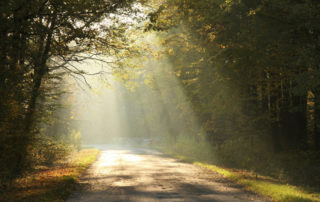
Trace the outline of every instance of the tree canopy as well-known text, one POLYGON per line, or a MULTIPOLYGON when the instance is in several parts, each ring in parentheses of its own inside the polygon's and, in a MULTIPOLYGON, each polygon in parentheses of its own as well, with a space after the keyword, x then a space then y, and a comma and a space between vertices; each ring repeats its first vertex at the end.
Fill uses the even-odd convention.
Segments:
POLYGON ((0 2, 0 67, 0 91, 1 95, 0 118, 1 143, 0 147, 1 175, 7 174, 18 175, 28 166, 28 158, 26 154, 34 136, 38 130, 35 120, 39 120, 39 114, 44 108, 37 106, 41 103, 38 99, 52 99, 58 91, 50 93, 54 88, 59 86, 63 74, 67 73, 78 75, 85 74, 84 70, 80 70, 73 64, 84 61, 104 52, 114 52, 125 49, 127 45, 123 37, 125 30, 130 24, 115 20, 120 17, 125 18, 133 18, 143 1, 127 0, 114 0, 109 1, 101 0, 70 0, 66 1, 58 0, 10 0, 0 2))

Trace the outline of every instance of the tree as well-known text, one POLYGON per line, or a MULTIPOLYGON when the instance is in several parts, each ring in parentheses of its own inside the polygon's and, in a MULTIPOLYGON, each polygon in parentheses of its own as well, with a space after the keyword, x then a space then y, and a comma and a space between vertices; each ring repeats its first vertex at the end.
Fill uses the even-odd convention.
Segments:
POLYGON ((1 114, 0 118, 1 138, 1 161, 4 166, 2 173, 14 176, 22 174, 28 164, 26 156, 28 146, 35 131, 35 124, 37 107, 42 85, 45 80, 53 78, 47 76, 67 72, 79 75, 86 73, 73 66, 74 62, 80 62, 91 58, 95 55, 100 54, 102 50, 106 52, 121 50, 127 47, 123 35, 126 23, 117 21, 118 16, 134 17, 139 8, 138 4, 144 1, 124 0, 119 1, 89 0, 73 0, 69 1, 55 0, 35 0, 31 1, 21 0, 10 0, 1 3, 0 18, 0 32, 1 76, 0 80, 1 98, 1 114))
MULTIPOLYGON (((289 1, 285 0, 247 1, 226 1, 212 0, 202 1, 180 0, 163 1, 159 9, 152 13, 146 30, 160 31, 168 54, 175 71, 192 103, 194 109, 200 118, 202 127, 213 147, 220 148, 221 159, 234 166, 245 167, 255 166, 263 163, 261 159, 269 159, 272 153, 289 155, 293 150, 302 160, 305 150, 316 153, 319 147, 319 101, 318 97, 319 77, 318 73, 319 65, 319 16, 317 11, 320 5, 318 1, 289 1)), ((290 166, 283 165, 288 171, 290 166)))

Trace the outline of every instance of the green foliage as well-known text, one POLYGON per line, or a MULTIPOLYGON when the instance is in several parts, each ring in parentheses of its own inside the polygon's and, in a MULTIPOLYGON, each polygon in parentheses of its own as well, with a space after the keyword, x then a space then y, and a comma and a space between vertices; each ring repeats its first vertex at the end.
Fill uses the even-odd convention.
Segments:
POLYGON ((81 137, 81 133, 80 131, 72 130, 70 136, 67 138, 70 140, 66 141, 72 144, 79 150, 80 150, 82 143, 81 137))
POLYGON ((186 132, 174 129, 163 132, 163 137, 171 139, 172 148, 178 147, 184 154, 190 155, 197 150, 193 147, 197 142, 199 130, 211 146, 212 156, 221 164, 250 170, 302 184, 307 184, 318 187, 320 178, 315 174, 319 172, 320 129, 319 60, 320 6, 319 1, 296 1, 280 0, 252 1, 201 1, 167 0, 156 5, 154 12, 150 14, 149 21, 145 26, 145 31, 157 36, 153 43, 156 48, 151 49, 152 61, 149 66, 159 63, 163 71, 153 71, 155 79, 147 83, 160 91, 161 97, 165 106, 169 108, 166 118, 168 120, 167 129, 172 119, 185 127, 192 116, 190 110, 197 116, 200 127, 186 132), (182 95, 173 89, 181 87, 187 98, 181 99, 182 95), (158 85, 160 78, 167 83, 162 86, 158 85), (178 81, 174 83, 169 75, 173 75, 178 81))
POLYGON ((200 160, 209 161, 207 160, 212 160, 217 157, 212 155, 212 148, 210 144, 209 143, 202 140, 197 140, 197 139, 193 137, 189 137, 182 134, 180 134, 175 140, 169 137, 167 137, 167 139, 164 144, 158 146, 163 149, 164 148, 168 151, 172 151, 172 152, 180 154, 193 158, 197 158, 200 160))
POLYGON ((31 151, 28 151, 28 154, 33 158, 32 161, 35 165, 51 165, 57 161, 65 159, 71 151, 71 148, 70 148, 64 143, 58 141, 51 138, 45 137, 37 137, 36 142, 31 146, 30 147, 31 151))
POLYGON ((146 136, 157 137, 175 151, 181 151, 184 155, 210 156, 221 165, 254 171, 297 183, 318 186, 319 176, 311 177, 320 166, 315 156, 319 157, 320 134, 319 75, 319 40, 317 36, 320 32, 318 9, 320 5, 318 1, 289 1, 285 0, 249 1, 200 1, 169 0, 157 2, 142 35, 147 39, 140 46, 136 44, 142 56, 128 59, 134 66, 128 66, 123 75, 126 81, 135 82, 134 90, 126 93, 125 99, 130 103, 127 108, 134 117, 134 128, 140 129, 146 136), (140 76, 131 78, 127 74, 130 70, 140 76))
MULTIPOLYGON (((145 0, 114 0, 110 1, 98 0, 72 0, 68 1, 52 0, 44 1, 34 0, 30 1, 24 0, 8 0, 0 3, 0 114, 0 161, 1 167, 0 178, 14 178, 24 174, 36 160, 27 152, 32 151, 34 142, 46 141, 41 145, 58 152, 64 146, 59 143, 63 136, 67 136, 71 133, 70 128, 70 119, 58 117, 58 112, 64 104, 63 99, 64 88, 62 80, 66 74, 78 77, 88 72, 78 69, 76 64, 100 54, 108 54, 116 57, 119 52, 128 54, 128 42, 123 36, 127 27, 133 26, 132 23, 125 23, 119 19, 125 17, 140 18, 134 15, 138 12, 139 5, 145 0), (111 22, 101 24, 101 22, 107 19, 111 22), (64 128, 59 131, 55 128, 64 128)), ((37 150, 35 155, 50 159, 56 159, 55 155, 50 150, 46 154, 37 150)), ((79 147, 79 137, 72 137, 75 144, 79 147)))

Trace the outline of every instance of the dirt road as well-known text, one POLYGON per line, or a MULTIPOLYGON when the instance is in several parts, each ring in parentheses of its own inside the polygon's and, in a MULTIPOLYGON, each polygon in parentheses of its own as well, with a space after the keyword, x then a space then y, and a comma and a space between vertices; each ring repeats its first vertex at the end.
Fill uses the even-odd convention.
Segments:
POLYGON ((144 149, 127 149, 114 147, 103 149, 99 158, 88 171, 86 175, 80 180, 81 188, 69 198, 68 202, 91 201, 95 202, 102 201, 198 201, 226 201, 230 202, 235 201, 265 201, 265 200, 253 194, 248 193, 244 191, 240 187, 229 182, 217 174, 212 173, 190 164, 184 163, 172 158, 166 157, 155 151, 144 149))

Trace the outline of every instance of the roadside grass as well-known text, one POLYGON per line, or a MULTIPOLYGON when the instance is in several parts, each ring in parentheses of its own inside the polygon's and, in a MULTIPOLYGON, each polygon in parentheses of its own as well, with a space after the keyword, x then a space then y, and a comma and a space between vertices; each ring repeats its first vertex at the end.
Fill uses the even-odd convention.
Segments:
POLYGON ((313 190, 309 190, 308 188, 296 186, 291 185, 282 183, 278 180, 269 177, 257 175, 254 173, 243 170, 229 169, 217 166, 211 163, 207 163, 206 161, 200 161, 195 157, 188 157, 172 151, 168 152, 168 150, 161 149, 158 147, 161 151, 184 162, 187 162, 218 173, 227 178, 237 183, 242 185, 246 190, 259 194, 268 198, 273 201, 286 202, 307 202, 320 201, 320 193, 313 190))
POLYGON ((10 185, 9 191, 4 192, 0 192, 0 200, 7 201, 48 201, 62 201, 68 197, 73 190, 74 186, 76 182, 80 176, 86 169, 91 164, 95 161, 99 153, 99 149, 84 149, 79 152, 76 152, 70 155, 70 156, 65 162, 61 162, 54 166, 50 167, 40 167, 33 173, 23 178, 17 180, 10 185))

